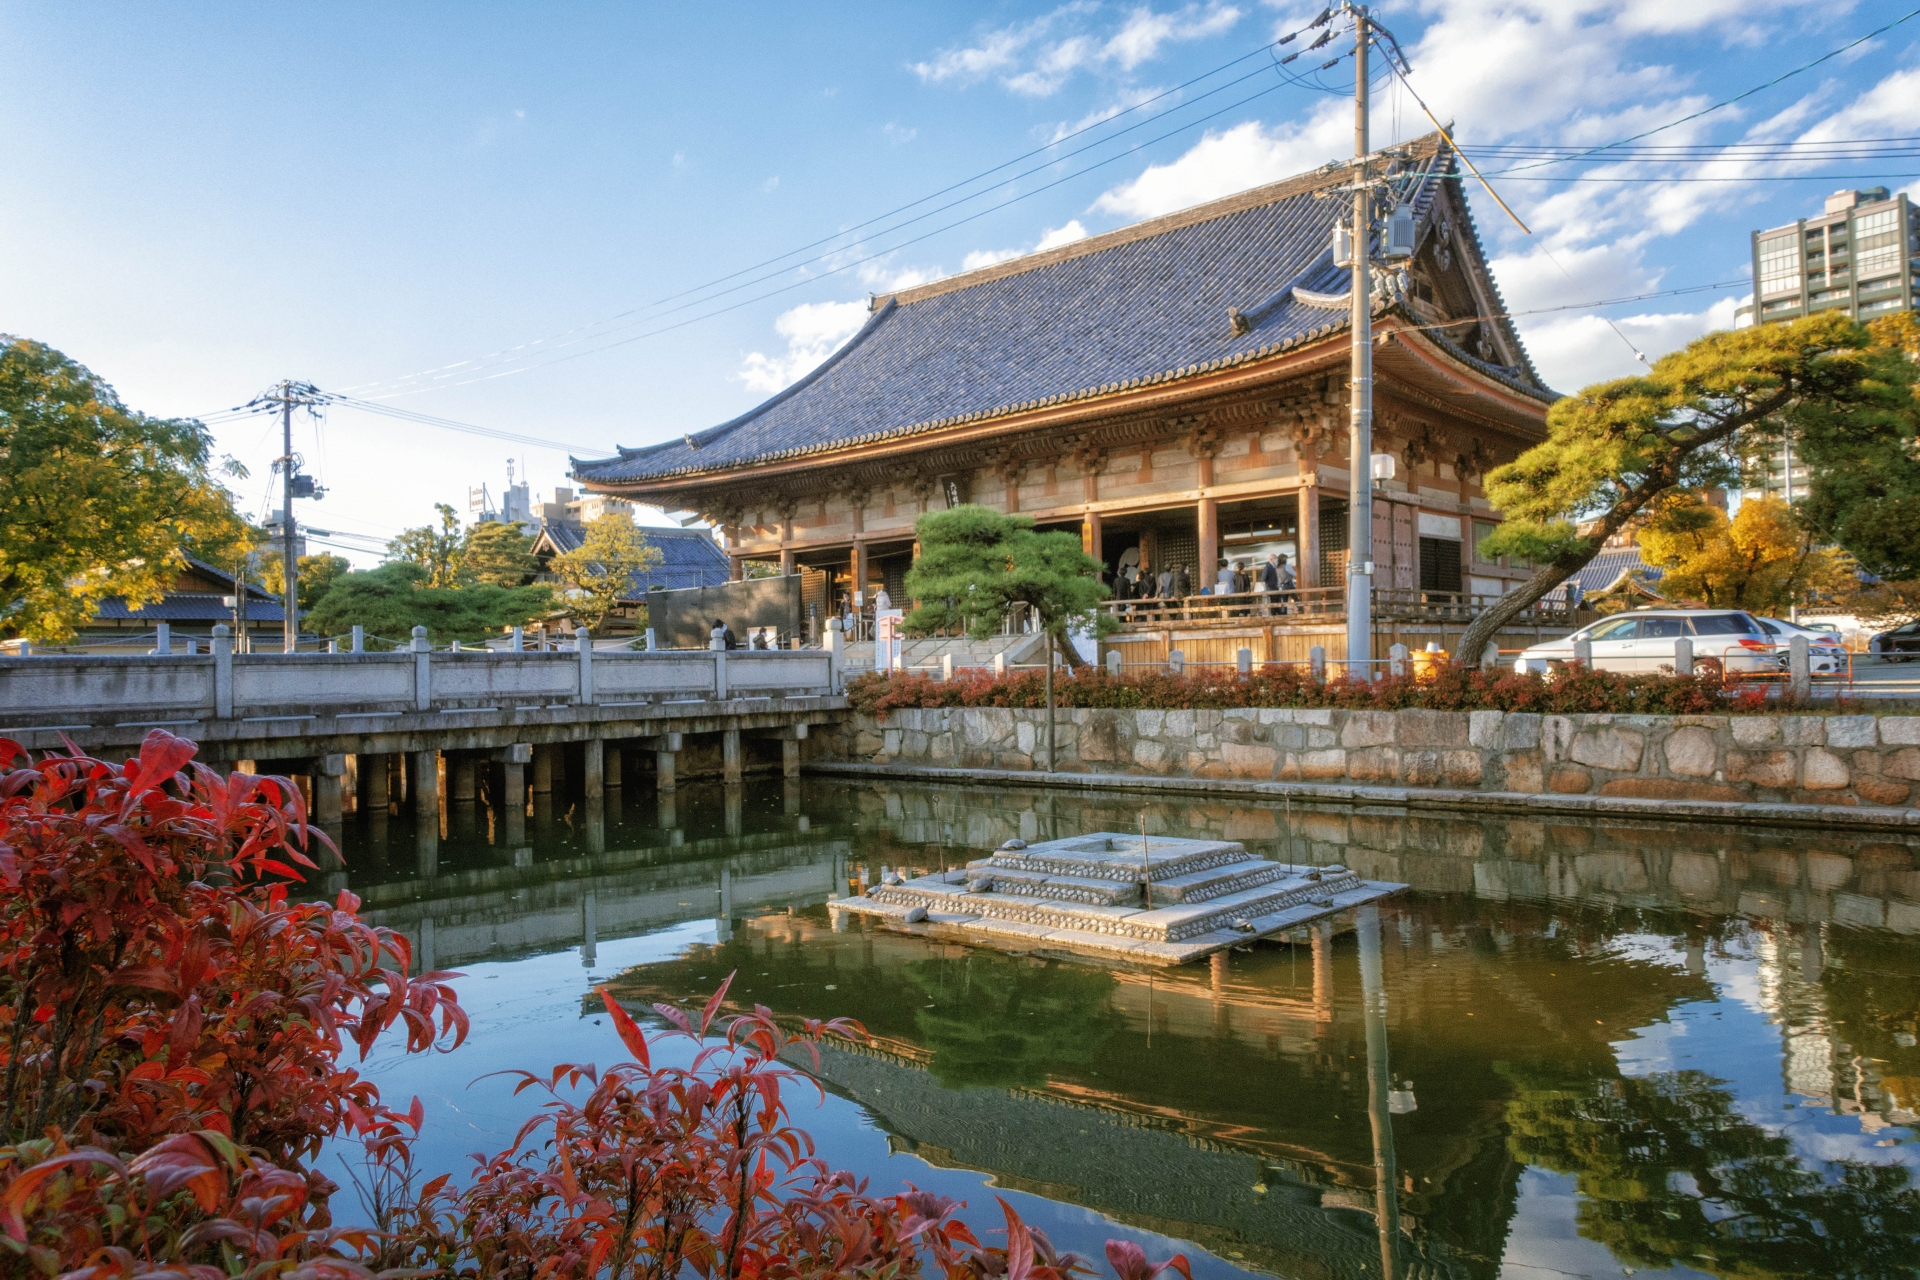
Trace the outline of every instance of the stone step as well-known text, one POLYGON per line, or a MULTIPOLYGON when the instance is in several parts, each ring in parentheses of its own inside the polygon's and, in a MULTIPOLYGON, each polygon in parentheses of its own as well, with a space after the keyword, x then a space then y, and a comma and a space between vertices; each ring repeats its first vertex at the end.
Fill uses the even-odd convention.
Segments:
POLYGON ((1141 905, 1139 884, 1132 882, 1073 875, 1053 875, 1004 867, 982 868, 979 876, 992 878, 993 892, 1099 905, 1141 905))
MULTIPOLYGON (((1096 848, 1090 840, 1084 850, 1001 850, 988 858, 969 861, 966 868, 974 874, 992 874, 1001 869, 1052 876, 1081 876, 1138 884, 1142 878, 1142 864, 1137 837, 1128 842, 1123 838, 1103 841, 1106 847, 1096 848)), ((1266 862, 1237 844, 1209 842, 1201 849, 1158 851, 1150 840, 1146 861, 1150 864, 1152 877, 1156 882, 1223 867, 1266 862)))
POLYGON ((1163 879, 1156 877, 1152 883, 1152 899, 1157 904, 1191 903, 1210 900, 1226 894, 1267 884, 1295 873, 1295 869, 1285 864, 1250 858, 1244 862, 1163 879))

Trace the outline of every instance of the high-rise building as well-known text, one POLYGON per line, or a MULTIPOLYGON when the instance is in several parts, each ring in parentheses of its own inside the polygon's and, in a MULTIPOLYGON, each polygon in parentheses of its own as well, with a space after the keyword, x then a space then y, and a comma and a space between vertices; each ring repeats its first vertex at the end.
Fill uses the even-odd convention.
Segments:
POLYGON ((1755 302, 1742 309, 1742 319, 1788 320, 1828 310, 1843 309, 1860 320, 1914 307, 1920 289, 1920 231, 1905 193, 1890 196, 1886 187, 1841 191, 1827 197, 1822 215, 1751 234, 1755 302))
MULTIPOLYGON (((1914 307, 1920 291, 1920 228, 1905 192, 1891 196, 1885 187, 1838 191, 1826 198, 1822 215, 1751 234, 1755 300, 1739 309, 1737 323, 1786 321, 1829 310, 1841 310, 1860 321, 1914 307)), ((1751 491, 1793 500, 1806 494, 1808 473, 1787 442, 1754 461, 1760 473, 1751 491)))

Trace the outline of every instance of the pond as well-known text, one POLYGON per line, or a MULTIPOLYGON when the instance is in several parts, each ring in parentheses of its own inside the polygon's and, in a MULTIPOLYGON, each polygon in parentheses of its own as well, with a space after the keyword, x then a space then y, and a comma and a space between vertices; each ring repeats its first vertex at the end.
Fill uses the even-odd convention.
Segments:
POLYGON ((977 1230, 998 1222, 997 1194, 1065 1248, 1096 1257, 1108 1237, 1139 1239, 1155 1259, 1184 1250, 1200 1276, 1379 1277, 1384 1247, 1403 1276, 1920 1274, 1920 1144, 1920 839, 1639 822, 1539 822, 1256 803, 808 780, 682 790, 664 805, 645 792, 591 814, 577 798, 536 809, 519 848, 496 842, 486 813, 454 811, 422 839, 407 818, 350 818, 334 883, 354 889, 368 916, 413 938, 423 963, 457 970, 474 1037, 453 1055, 407 1059, 380 1049, 368 1067, 390 1100, 425 1100, 424 1168, 466 1170, 468 1153, 503 1149, 535 1103, 489 1072, 620 1056, 591 985, 608 982, 627 1003, 701 1000, 732 972, 734 1002, 764 1003, 782 1017, 856 1017, 872 1042, 822 1056, 825 1099, 795 1098, 796 1117, 829 1160, 890 1191, 908 1182, 967 1200, 977 1230), (1303 945, 1261 943, 1206 964, 1153 972, 1013 956, 833 922, 823 904, 863 874, 956 865, 1005 841, 1139 827, 1154 833, 1238 839, 1256 852, 1409 884, 1357 930, 1352 919, 1303 945), (1362 968, 1374 966, 1385 1012, 1369 1032, 1362 968))

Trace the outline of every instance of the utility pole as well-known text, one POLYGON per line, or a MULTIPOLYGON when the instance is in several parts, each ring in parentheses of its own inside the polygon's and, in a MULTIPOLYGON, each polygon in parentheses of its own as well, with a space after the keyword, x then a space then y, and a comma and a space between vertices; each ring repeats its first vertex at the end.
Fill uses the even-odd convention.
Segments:
POLYGON ((1351 262, 1350 491, 1346 610, 1347 678, 1370 679, 1372 672, 1372 478, 1371 474, 1372 400, 1373 391, 1370 274, 1372 192, 1368 178, 1369 133, 1368 68, 1369 18, 1365 6, 1348 5, 1355 22, 1355 179, 1352 195, 1351 262))
POLYGON ((321 498, 325 491, 315 485, 312 477, 298 474, 302 459, 294 453, 292 442, 292 413, 296 405, 314 413, 331 398, 310 384, 285 380, 244 407, 257 411, 278 409, 282 419, 283 452, 274 464, 282 475, 283 497, 279 534, 283 567, 283 650, 289 653, 296 652, 299 629, 298 595, 298 539, 292 504, 295 498, 321 498))

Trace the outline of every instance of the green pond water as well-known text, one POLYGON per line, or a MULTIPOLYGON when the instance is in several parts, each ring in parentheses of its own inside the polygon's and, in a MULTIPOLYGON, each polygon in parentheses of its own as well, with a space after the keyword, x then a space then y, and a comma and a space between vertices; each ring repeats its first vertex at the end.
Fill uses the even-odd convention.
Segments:
POLYGON ((778 780, 732 789, 685 787, 665 806, 649 793, 539 805, 511 845, 487 810, 456 809, 423 834, 408 816, 349 818, 330 888, 351 887, 371 919, 407 933, 424 964, 457 970, 474 1037, 453 1055, 407 1058, 382 1047, 367 1065, 389 1098, 427 1103, 421 1166, 465 1171, 469 1152, 503 1149, 535 1102, 488 1072, 621 1056, 591 985, 607 982, 631 1003, 701 1000, 731 972, 733 999, 789 1016, 858 1018, 872 1042, 823 1055, 824 1101, 796 1095, 794 1112, 827 1159, 888 1191, 909 1182, 964 1199, 977 1230, 995 1224, 1001 1195, 1063 1247, 1097 1257, 1106 1238, 1138 1239, 1154 1258, 1185 1251, 1198 1275, 1526 1277, 1646 1275, 1920 1275, 1920 1047, 1920 838, 1649 823, 1540 822, 1018 790, 778 780), (1258 944, 1207 964, 1151 972, 1004 954, 834 923, 824 904, 864 873, 956 865, 1005 841, 1139 828, 1155 833, 1238 839, 1257 852, 1411 885, 1379 908, 1378 930, 1348 918, 1316 945, 1258 944), (1362 966, 1376 963, 1385 1012, 1369 1037, 1362 966))

